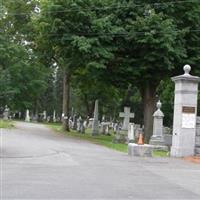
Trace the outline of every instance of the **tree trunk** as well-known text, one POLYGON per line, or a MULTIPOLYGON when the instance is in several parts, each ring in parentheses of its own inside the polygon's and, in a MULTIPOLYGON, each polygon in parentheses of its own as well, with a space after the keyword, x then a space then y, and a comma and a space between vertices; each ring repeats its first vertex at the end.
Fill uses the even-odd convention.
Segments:
POLYGON ((69 111, 70 113, 69 109, 70 89, 70 74, 68 74, 66 70, 64 70, 63 75, 63 112, 64 116, 63 121, 63 128, 64 130, 69 132, 70 131, 69 124, 69 111))
POLYGON ((149 83, 148 82, 145 86, 145 87, 140 88, 141 96, 142 96, 143 106, 144 125, 144 129, 145 143, 149 143, 149 141, 153 133, 153 114, 155 110, 156 100, 156 91, 157 85, 152 85, 149 83))

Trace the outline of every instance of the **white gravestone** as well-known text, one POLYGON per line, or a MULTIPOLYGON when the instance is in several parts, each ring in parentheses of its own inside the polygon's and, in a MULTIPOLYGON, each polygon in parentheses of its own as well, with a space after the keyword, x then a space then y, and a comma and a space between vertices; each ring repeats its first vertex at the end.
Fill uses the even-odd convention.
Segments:
POLYGON ((46 121, 47 119, 47 112, 45 111, 43 111, 43 120, 46 121))
POLYGON ((96 100, 95 103, 94 116, 94 120, 92 126, 92 135, 98 135, 99 131, 99 127, 98 114, 98 100, 96 100))
POLYGON ((27 122, 30 122, 30 118, 29 111, 27 108, 26 113, 25 121, 27 122))
POLYGON ((191 68, 189 65, 185 65, 184 68, 185 74, 180 76, 174 77, 172 79, 175 83, 175 90, 174 109, 173 132, 172 145, 171 152, 171 156, 176 157, 193 156, 195 148, 196 126, 197 105, 198 89, 198 83, 200 82, 200 78, 195 76, 190 75, 191 68))
POLYGON ((133 123, 129 123, 128 134, 128 138, 129 142, 133 142, 135 139, 135 124, 133 123))
POLYGON ((108 134, 109 132, 109 128, 110 122, 103 122, 101 123, 100 132, 102 134, 108 134))
POLYGON ((130 118, 134 118, 135 116, 135 114, 130 112, 130 107, 124 107, 124 112, 120 112, 119 117, 124 118, 122 128, 122 130, 128 130, 129 122, 130 122, 130 118))
POLYGON ((56 118, 56 111, 54 109, 53 116, 53 122, 55 123, 57 121, 56 118))

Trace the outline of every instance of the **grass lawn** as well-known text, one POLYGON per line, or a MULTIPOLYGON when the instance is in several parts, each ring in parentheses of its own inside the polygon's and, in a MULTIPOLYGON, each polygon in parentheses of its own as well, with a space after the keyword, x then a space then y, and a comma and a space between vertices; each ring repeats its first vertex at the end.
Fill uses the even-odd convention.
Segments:
MULTIPOLYGON (((85 133, 86 134, 82 134, 77 132, 73 130, 69 131, 71 132, 66 132, 66 134, 67 136, 79 139, 84 140, 90 141, 96 144, 102 145, 115 150, 127 153, 128 152, 127 145, 125 144, 118 144, 112 143, 112 141, 114 137, 114 135, 108 136, 104 135, 92 136, 91 134, 91 130, 87 129, 85 133)), ((52 123, 48 124, 49 127, 58 132, 63 132, 62 127, 60 124, 55 124, 52 123)))
POLYGON ((8 121, 0 120, 0 128, 13 128, 14 126, 13 122, 12 121, 8 121))
MULTIPOLYGON (((85 134, 82 134, 77 132, 73 130, 69 131, 71 132, 66 132, 64 133, 70 137, 76 138, 78 139, 90 141, 96 144, 102 145, 115 150, 123 152, 128 153, 128 151, 127 144, 118 144, 112 143, 114 137, 115 137, 113 133, 111 136, 102 135, 94 136, 91 135, 91 130, 89 129, 87 129, 85 134)), ((62 127, 61 124, 55 123, 50 123, 46 125, 57 132, 63 133, 62 127)), ((168 152, 164 151, 154 150, 153 153, 153 157, 168 157, 168 152)))
POLYGON ((158 150, 154 150, 153 153, 153 157, 169 157, 169 152, 165 151, 158 150))

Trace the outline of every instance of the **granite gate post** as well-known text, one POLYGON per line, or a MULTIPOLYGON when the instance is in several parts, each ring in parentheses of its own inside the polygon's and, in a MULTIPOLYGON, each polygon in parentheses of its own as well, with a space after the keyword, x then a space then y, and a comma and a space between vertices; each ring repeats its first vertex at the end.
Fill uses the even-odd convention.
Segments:
POLYGON ((172 78, 172 81, 175 82, 175 93, 174 106, 173 129, 173 136, 172 141, 171 156, 176 157, 193 156, 194 154, 195 145, 196 127, 197 106, 198 88, 198 83, 200 82, 200 78, 199 77, 190 75, 191 68, 189 65, 185 65, 184 68, 185 74, 178 76, 172 78))

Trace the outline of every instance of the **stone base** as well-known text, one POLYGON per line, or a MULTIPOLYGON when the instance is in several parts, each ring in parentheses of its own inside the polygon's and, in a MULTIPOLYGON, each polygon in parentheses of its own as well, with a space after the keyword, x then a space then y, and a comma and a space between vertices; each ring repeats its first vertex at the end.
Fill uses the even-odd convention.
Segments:
POLYGON ((183 157, 194 156, 194 148, 177 148, 176 146, 176 148, 172 146, 170 154, 172 157, 183 157))
POLYGON ((164 138, 162 137, 156 137, 152 136, 150 140, 149 144, 154 145, 158 145, 162 146, 165 145, 164 138))
POLYGON ((170 149, 168 146, 164 145, 152 145, 154 146, 154 150, 163 151, 164 151, 168 152, 170 149))
POLYGON ((128 146, 128 155, 132 156, 147 157, 152 157, 152 155, 154 147, 155 146, 147 144, 141 145, 140 145, 133 143, 129 143, 128 146))

